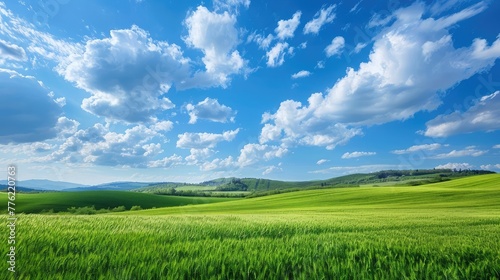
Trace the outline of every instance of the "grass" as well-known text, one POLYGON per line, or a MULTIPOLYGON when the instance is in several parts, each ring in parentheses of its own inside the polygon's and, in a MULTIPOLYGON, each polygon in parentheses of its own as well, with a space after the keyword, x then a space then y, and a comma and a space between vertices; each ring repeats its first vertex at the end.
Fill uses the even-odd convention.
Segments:
MULTIPOLYGON (((17 227, 17 279, 311 279, 500 279, 500 175, 483 175, 422 186, 331 189, 304 191, 257 198, 202 205, 197 205, 90 216, 32 215, 19 215, 17 227)), ((13 279, 5 268, 0 273, 0 279, 13 279)), ((0 234, 7 236, 9 228, 3 227, 0 234)))
MULTIPOLYGON (((53 210, 55 212, 67 211, 71 207, 82 207, 95 206, 96 209, 102 209, 113 208, 124 205, 127 210, 134 206, 140 206, 144 209, 156 207, 168 207, 195 204, 201 204, 218 202, 231 200, 226 198, 196 197, 161 196, 157 195, 122 191, 87 191, 83 192, 62 192, 40 193, 31 194, 27 193, 18 193, 16 199, 16 213, 39 213, 43 211, 53 210)), ((7 205, 7 193, 2 193, 0 201, 3 205, 7 205)))

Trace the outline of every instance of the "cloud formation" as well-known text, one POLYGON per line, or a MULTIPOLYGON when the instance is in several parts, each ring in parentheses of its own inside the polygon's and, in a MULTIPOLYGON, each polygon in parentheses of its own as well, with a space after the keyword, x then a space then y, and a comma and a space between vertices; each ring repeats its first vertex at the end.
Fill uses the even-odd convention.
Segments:
POLYGON ((352 153, 347 152, 343 154, 341 158, 344 159, 348 159, 355 158, 359 157, 368 156, 376 155, 376 152, 360 152, 356 151, 354 152, 350 152, 352 153))
POLYGON ((188 36, 184 39, 188 46, 201 50, 205 56, 202 59, 205 66, 205 72, 196 72, 192 80, 186 82, 186 87, 194 86, 199 87, 221 86, 226 87, 230 81, 229 75, 240 73, 245 70, 247 61, 242 58, 236 47, 239 41, 238 31, 235 26, 236 22, 236 16, 226 11, 222 13, 212 12, 205 7, 200 6, 186 17, 185 24, 188 29, 188 36))
POLYGON ((2 120, 2 128, 0 131, 0 144, 37 142, 57 137, 58 131, 58 120, 62 113, 60 106, 49 96, 49 91, 38 82, 34 77, 24 76, 14 71, 2 69, 0 67, 0 120, 2 120))
POLYGON ((189 123, 194 124, 200 119, 204 119, 209 120, 215 122, 225 123, 230 122, 234 122, 236 112, 229 107, 224 105, 219 104, 218 99, 212 99, 207 97, 206 99, 202 101, 197 104, 187 104, 186 108, 190 117, 189 123))
POLYGON ((335 19, 336 15, 333 11, 336 7, 336 5, 330 5, 329 7, 325 8, 324 7, 319 10, 314 16, 312 20, 306 23, 303 31, 305 35, 306 34, 312 33, 313 34, 318 34, 322 26, 328 23, 330 23, 335 19))
POLYGON ((178 140, 176 146, 183 149, 195 149, 214 148, 218 143, 223 141, 230 142, 235 138, 239 131, 239 129, 235 129, 237 130, 226 131, 221 134, 207 133, 184 133, 178 135, 178 140))
POLYGON ((157 113, 174 107, 173 103, 163 95, 168 92, 174 81, 181 81, 189 75, 188 59, 184 58, 179 46, 160 41, 156 43, 145 30, 133 25, 131 29, 111 30, 109 38, 89 40, 86 44, 85 51, 82 55, 77 57, 65 67, 61 67, 57 70, 67 80, 75 83, 77 87, 81 88, 91 93, 91 97, 84 99, 81 107, 87 111, 110 120, 124 121, 129 123, 150 122, 157 113))
POLYGON ((331 42, 325 49, 326 56, 329 57, 336 55, 340 55, 342 52, 345 44, 345 40, 342 36, 338 36, 333 39, 332 40, 331 42))
POLYGON ((471 107, 466 112, 455 112, 445 115, 441 115, 426 123, 427 128, 424 135, 431 137, 447 137, 453 135, 469 133, 480 131, 492 131, 500 129, 500 91, 496 91, 495 93, 481 98, 471 107))
POLYGON ((301 11, 298 11, 293 14, 292 18, 291 18, 287 20, 279 20, 277 24, 279 25, 275 28, 275 31, 278 38, 282 40, 289 38, 293 38, 294 37, 294 33, 300 23, 300 19, 302 14, 301 11))
POLYGON ((473 16, 484 10, 484 3, 472 6, 456 13, 438 18, 424 17, 426 7, 422 3, 418 2, 410 6, 398 10, 393 13, 394 20, 391 25, 383 28, 376 37, 368 61, 360 64, 359 69, 348 68, 344 77, 335 82, 326 95, 315 93, 310 96, 307 104, 291 100, 283 101, 275 114, 265 113, 263 119, 264 127, 261 136, 263 143, 270 141, 292 142, 297 144, 316 145, 332 149, 337 145, 347 142, 351 138, 362 133, 359 127, 383 124, 391 121, 408 119, 420 111, 430 111, 436 109, 441 103, 438 93, 446 90, 477 73, 489 69, 500 55, 500 37, 490 45, 484 39, 476 38, 471 45, 458 48, 453 46, 449 29, 460 21, 473 16), (270 137, 269 131, 273 132, 270 137))

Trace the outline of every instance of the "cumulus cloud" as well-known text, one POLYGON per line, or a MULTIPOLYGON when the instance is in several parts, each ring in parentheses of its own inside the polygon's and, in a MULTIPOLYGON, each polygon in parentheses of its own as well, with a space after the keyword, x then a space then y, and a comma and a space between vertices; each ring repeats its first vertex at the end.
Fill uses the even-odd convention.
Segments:
POLYGON ((416 112, 435 110, 441 103, 438 93, 449 89, 461 81, 469 78, 479 72, 490 69, 500 55, 500 37, 490 45, 484 40, 477 37, 470 46, 455 48, 451 42, 440 44, 441 39, 451 35, 449 29, 460 21, 473 16, 483 10, 482 5, 475 5, 453 14, 439 18, 424 17, 426 9, 424 3, 418 2, 410 6, 394 11, 392 24, 383 28, 376 37, 368 61, 360 64, 358 69, 348 68, 344 77, 336 81, 326 95, 319 93, 312 94, 306 104, 291 100, 283 101, 275 114, 266 113, 267 131, 271 126, 273 131, 284 131, 283 138, 273 140, 290 141, 302 144, 313 144, 332 148, 361 133, 360 127, 381 124, 397 120, 404 120, 413 116, 416 112), (424 47, 430 44, 436 44, 434 48, 424 47))
POLYGON ((38 159, 44 161, 56 161, 70 163, 85 163, 106 166, 123 166, 143 168, 149 166, 165 167, 158 160, 155 164, 153 159, 163 151, 160 143, 156 143, 151 140, 156 137, 164 138, 161 132, 166 128, 162 125, 155 127, 154 125, 146 126, 141 124, 128 129, 121 133, 110 131, 109 125, 105 126, 99 123, 86 129, 80 129, 73 135, 67 138, 58 150, 46 157, 38 159))
POLYGON ((438 149, 442 147, 442 145, 438 143, 431 143, 433 144, 429 144, 415 145, 408 148, 407 149, 397 150, 392 151, 392 153, 400 155, 403 154, 408 154, 417 152, 422 151, 433 151, 438 149))
POLYGON ((492 131, 500 129, 500 91, 496 91, 495 93, 481 98, 471 107, 466 112, 456 112, 446 115, 441 115, 426 123, 427 128, 424 135, 431 137, 447 137, 453 135, 462 134, 480 131, 492 131))
POLYGON ((484 170, 491 170, 496 169, 500 170, 500 164, 488 164, 484 165, 481 165, 480 168, 484 170))
POLYGON ((195 105, 193 104, 187 104, 186 108, 190 117, 189 123, 194 124, 200 119, 204 119, 209 120, 215 122, 225 123, 230 122, 234 122, 236 112, 229 107, 224 105, 219 104, 218 99, 212 99, 207 97, 206 99, 202 101, 195 105))
POLYGON ((302 70, 298 72, 291 75, 293 76, 290 76, 294 79, 296 79, 310 76, 311 74, 311 72, 304 70, 302 70))
POLYGON ((194 165, 204 161, 205 160, 212 156, 216 152, 212 149, 208 148, 202 148, 198 149, 192 148, 190 150, 190 155, 185 158, 186 162, 190 165, 194 165))
POLYGON ((218 158, 211 161, 204 162, 200 167, 200 170, 205 171, 227 171, 236 167, 236 163, 233 158, 233 157, 229 156, 228 158, 222 159, 218 158))
POLYGON ((184 133, 178 135, 178 140, 176 146, 183 149, 196 149, 213 148, 220 142, 224 141, 229 142, 233 140, 239 132, 239 129, 235 129, 237 130, 226 131, 221 134, 207 133, 184 133))
POLYGON ((154 160, 147 163, 147 166, 153 168, 169 168, 176 165, 180 164, 182 161, 183 160, 182 157, 175 154, 169 157, 165 157, 162 159, 158 160, 154 160))
POLYGON ((351 153, 348 152, 344 153, 341 158, 344 159, 356 158, 358 157, 369 156, 376 155, 376 152, 360 152, 356 151, 351 153))
POLYGON ((74 82, 76 86, 83 89, 92 94, 92 96, 83 100, 82 108, 96 115, 105 117, 111 120, 118 120, 132 123, 143 122, 149 122, 157 113, 174 107, 171 101, 162 95, 168 92, 174 81, 180 81, 188 75, 188 59, 183 57, 179 46, 162 42, 156 42, 152 40, 147 32, 133 25, 131 29, 117 30, 111 30, 109 38, 91 40, 87 41, 84 53, 75 59, 65 67, 59 67, 58 71, 69 81, 74 82))
POLYGON ((468 163, 446 163, 448 164, 439 165, 434 168, 437 169, 458 169, 456 170, 463 169, 461 170, 468 169, 473 169, 474 167, 474 166, 468 163))
POLYGON ((21 47, 11 43, 5 41, 0 39, 0 63, 4 63, 2 61, 6 60, 25 61, 27 60, 27 56, 25 50, 21 47))
POLYGON ((256 163, 262 160, 270 160, 274 158, 280 158, 285 155, 288 151, 286 147, 258 144, 252 143, 254 144, 247 144, 240 150, 240 154, 237 160, 238 166, 243 167, 251 165, 256 163))
POLYGON ((187 82, 188 86, 193 83, 198 86, 204 87, 217 86, 226 87, 230 80, 229 76, 233 74, 240 73, 245 70, 247 62, 244 60, 236 49, 239 41, 238 32, 235 26, 236 22, 236 16, 226 11, 222 13, 212 12, 203 6, 199 6, 196 10, 189 14, 185 21, 188 31, 188 35, 184 41, 190 46, 199 49, 204 53, 203 62, 206 68, 206 72, 197 72, 194 76, 193 80, 187 82))
POLYGON ((361 130, 357 128, 350 128, 343 124, 339 123, 333 123, 329 120, 325 118, 316 117, 316 109, 323 99, 320 93, 315 93, 308 100, 309 106, 302 106, 301 102, 290 100, 282 102, 278 110, 275 114, 265 114, 263 119, 264 127, 261 132, 260 139, 261 143, 266 143, 270 141, 276 141, 280 140, 284 143, 295 143, 312 146, 323 146, 330 150, 335 148, 337 145, 345 143, 353 137, 362 134, 361 130), (274 123, 266 123, 270 121, 274 123))
POLYGON ((496 144, 498 145, 494 145, 493 148, 496 149, 500 149, 500 144, 496 144))
POLYGON ((267 66, 270 67, 275 67, 280 66, 284 63, 285 59, 284 59, 288 48, 288 52, 290 52, 291 48, 289 48, 289 44, 285 42, 279 42, 272 48, 268 51, 266 53, 267 58, 268 58, 267 62, 267 66))
POLYGON ((338 36, 333 39, 332 40, 330 44, 325 48, 326 56, 329 57, 336 55, 340 55, 341 54, 345 44, 345 40, 342 36, 338 36))
POLYGON ((2 121, 2 128, 0 131, 0 144, 37 142, 57 137, 58 132, 58 120, 62 113, 61 109, 53 99, 49 95, 49 91, 40 84, 34 77, 24 76, 14 71, 6 70, 0 68, 0 82, 1 86, 0 95, 0 118, 2 121))
POLYGON ((282 40, 289 38, 293 38, 294 37, 294 33, 300 23, 301 13, 302 15, 301 11, 298 11, 293 14, 292 18, 291 18, 287 20, 279 20, 277 24, 279 25, 275 28, 275 31, 278 38, 282 40))
POLYGON ((247 42, 256 42, 260 49, 262 49, 267 50, 274 39, 274 36, 271 34, 266 35, 268 36, 264 36, 260 34, 256 34, 255 32, 251 34, 250 34, 247 39, 247 42))
POLYGON ((337 5, 330 5, 330 6, 326 8, 322 8, 316 13, 311 21, 307 22, 303 30, 304 34, 312 33, 314 34, 318 34, 322 26, 328 23, 330 23, 334 20, 336 16, 333 12, 336 6, 337 5))
POLYGON ((467 147, 466 149, 462 150, 454 150, 450 151, 452 152, 439 154, 433 157, 433 158, 437 159, 441 159, 459 157, 464 157, 468 156, 477 157, 485 154, 488 151, 478 150, 474 147, 467 147))

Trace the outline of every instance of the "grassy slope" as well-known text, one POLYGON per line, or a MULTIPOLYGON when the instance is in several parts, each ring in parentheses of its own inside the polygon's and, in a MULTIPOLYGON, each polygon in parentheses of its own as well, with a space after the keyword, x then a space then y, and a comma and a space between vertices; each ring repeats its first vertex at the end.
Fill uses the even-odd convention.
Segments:
POLYGON ((382 187, 326 189, 295 192, 263 197, 206 205, 200 205, 139 211, 144 215, 185 214, 228 213, 256 213, 298 211, 331 211, 353 209, 418 209, 471 208, 477 208, 500 209, 500 174, 493 174, 468 177, 445 182, 413 187, 392 186, 382 187))
MULTIPOLYGON (((201 204, 233 200, 225 198, 163 196, 148 194, 123 191, 87 191, 83 192, 60 192, 27 194, 17 194, 16 201, 16 213, 38 213, 44 210, 48 210, 53 209, 55 212, 64 211, 71 207, 95 206, 96 209, 109 208, 113 208, 119 206, 124 206, 128 209, 135 205, 138 205, 145 209, 155 207, 165 207, 195 204, 201 204)), ((7 194, 3 193, 0 198, 0 204, 7 205, 7 194)))

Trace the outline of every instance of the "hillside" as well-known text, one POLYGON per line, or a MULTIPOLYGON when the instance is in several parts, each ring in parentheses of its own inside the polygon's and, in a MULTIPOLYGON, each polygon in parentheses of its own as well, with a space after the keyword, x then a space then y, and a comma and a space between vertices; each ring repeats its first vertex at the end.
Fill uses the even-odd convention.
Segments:
POLYGON ((222 213, 226 214, 237 213, 246 213, 250 214, 263 213, 302 212, 318 211, 325 212, 345 211, 355 209, 413 209, 432 208, 436 209, 451 208, 478 208, 485 207, 500 209, 500 174, 474 176, 438 183, 419 186, 397 186, 323 189, 294 192, 270 196, 246 199, 216 204, 168 208, 140 211, 142 215, 193 214, 222 213))
MULTIPOLYGON (((232 199, 218 198, 182 197, 162 196, 147 194, 122 191, 89 191, 85 192, 62 192, 26 194, 22 193, 17 194, 16 199, 16 213, 39 213, 43 211, 53 210, 55 212, 65 212, 72 207, 89 207, 93 206, 97 209, 110 209, 124 205, 127 210, 134 206, 140 206, 144 209, 156 207, 164 207, 179 206, 193 204, 201 204, 218 202, 231 200, 232 199)), ((0 199, 0 203, 7 205, 7 195, 5 192, 0 199)))
POLYGON ((174 183, 168 183, 154 184, 144 187, 135 189, 132 191, 149 193, 175 195, 200 196, 207 196, 223 194, 228 195, 232 193, 238 192, 243 195, 260 195, 268 193, 276 193, 281 190, 299 190, 317 188, 348 187, 366 185, 395 185, 399 184, 406 185, 415 185, 439 182, 463 177, 481 174, 490 174, 490 171, 474 170, 455 171, 447 169, 438 170, 432 169, 428 170, 425 169, 421 170, 388 170, 364 174, 352 174, 324 180, 298 181, 284 181, 256 178, 220 178, 196 184, 174 183))

